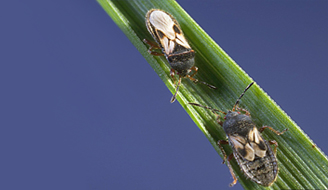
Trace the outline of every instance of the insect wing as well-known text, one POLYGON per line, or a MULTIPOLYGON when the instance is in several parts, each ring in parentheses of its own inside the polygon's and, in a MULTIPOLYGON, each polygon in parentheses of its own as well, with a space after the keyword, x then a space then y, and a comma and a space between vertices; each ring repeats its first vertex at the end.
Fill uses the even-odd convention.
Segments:
POLYGON ((256 156, 261 157, 261 158, 265 156, 266 155, 267 147, 262 137, 256 127, 255 127, 251 130, 250 131, 248 135, 248 138, 250 142, 250 144, 254 151, 256 156))
POLYGON ((230 135, 229 134, 229 138, 233 146, 239 155, 245 159, 249 161, 253 161, 256 155, 257 156, 261 158, 262 158, 267 155, 266 154, 267 148, 265 143, 259 132, 255 126, 253 129, 249 131, 248 136, 249 137, 243 137, 238 134, 230 135))
POLYGON ((228 135, 230 141, 232 145, 238 154, 242 157, 250 161, 253 161, 255 157, 254 149, 251 146, 247 141, 247 139, 237 134, 233 134, 235 135, 228 135))
POLYGON ((149 23, 147 23, 148 30, 151 30, 157 41, 161 44, 165 51, 165 53, 168 55, 175 51, 174 50, 177 44, 185 48, 191 49, 190 48, 190 46, 187 41, 184 37, 182 32, 177 22, 172 16, 167 13, 160 10, 150 10, 147 14, 146 18, 149 23))

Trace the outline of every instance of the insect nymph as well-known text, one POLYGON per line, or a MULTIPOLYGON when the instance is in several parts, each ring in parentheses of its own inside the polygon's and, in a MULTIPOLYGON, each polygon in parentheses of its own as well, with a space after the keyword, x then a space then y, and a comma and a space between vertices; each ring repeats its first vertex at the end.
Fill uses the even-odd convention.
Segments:
POLYGON ((269 186, 273 184, 277 177, 278 171, 278 166, 276 156, 276 151, 278 144, 276 141, 267 141, 261 136, 260 132, 267 128, 279 135, 283 134, 287 129, 281 132, 279 132, 268 126, 263 126, 258 130, 255 124, 251 119, 250 114, 246 109, 239 108, 238 105, 240 100, 245 93, 253 84, 251 82, 237 100, 231 111, 225 112, 195 103, 189 103, 189 104, 209 109, 217 115, 217 121, 223 128, 228 138, 228 141, 219 139, 218 144, 224 156, 223 164, 227 160, 227 164, 234 180, 230 185, 231 186, 236 185, 237 179, 230 164, 230 160, 234 157, 246 177, 259 184, 265 186, 269 186), (228 158, 221 144, 228 144, 232 147, 233 153, 228 156, 228 158), (220 121, 220 116, 216 112, 220 112, 225 115, 224 122, 220 121), (274 151, 271 150, 270 143, 275 145, 274 151), (244 112, 245 114, 238 112, 240 111, 244 112))
POLYGON ((156 43, 151 42, 145 39, 144 38, 144 42, 151 46, 148 51, 151 55, 161 56, 165 56, 171 67, 170 74, 175 84, 174 76, 176 71, 179 76, 179 78, 175 93, 171 99, 171 103, 175 101, 178 90, 181 82, 181 78, 188 78, 196 83, 199 82, 206 85, 211 88, 217 88, 204 82, 193 78, 193 77, 197 72, 198 68, 194 66, 194 61, 195 53, 190 46, 185 38, 181 29, 178 23, 175 18, 168 13, 158 9, 152 9, 147 12, 146 17, 146 25, 148 30, 156 42, 156 43), (161 49, 162 53, 152 51, 155 49, 161 49), (193 69, 194 73, 191 73, 193 69))

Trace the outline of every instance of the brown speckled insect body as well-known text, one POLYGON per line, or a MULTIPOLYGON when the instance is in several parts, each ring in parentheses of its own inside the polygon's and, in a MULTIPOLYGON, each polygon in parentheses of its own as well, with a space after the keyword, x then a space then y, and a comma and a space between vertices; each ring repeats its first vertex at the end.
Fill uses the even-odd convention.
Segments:
POLYGON ((171 67, 170 74, 174 82, 175 71, 179 75, 179 79, 175 93, 171 99, 171 103, 175 101, 178 90, 181 83, 181 78, 188 78, 197 84, 199 82, 206 85, 211 88, 215 89, 216 87, 208 84, 204 82, 193 78, 193 76, 197 73, 198 69, 194 64, 195 51, 194 52, 185 38, 179 24, 173 16, 166 12, 158 9, 152 9, 147 12, 146 17, 146 25, 148 30, 156 42, 156 43, 151 42, 145 39, 143 40, 146 44, 150 45, 148 52, 153 55, 158 56, 165 56, 171 67), (161 49, 162 53, 157 52, 153 51, 155 49, 161 49), (195 71, 192 73, 190 72, 195 71))
POLYGON ((278 166, 276 156, 276 149, 278 145, 276 141, 267 141, 259 134, 266 128, 267 128, 279 135, 283 134, 287 129, 281 132, 279 132, 268 126, 263 126, 258 130, 255 124, 252 120, 249 112, 245 109, 239 108, 238 105, 239 101, 244 94, 254 83, 250 83, 246 88, 239 98, 237 100, 232 110, 230 110, 226 113, 222 111, 198 104, 190 103, 189 104, 209 109, 213 112, 218 115, 217 119, 218 123, 222 126, 227 136, 228 140, 219 140, 218 144, 224 156, 223 164, 228 159, 227 164, 234 180, 230 185, 231 186, 236 185, 237 179, 230 164, 230 160, 234 157, 246 177, 259 184, 265 186, 269 186, 273 184, 277 177, 278 171, 278 166), (233 153, 228 156, 228 158, 221 144, 228 144, 232 147, 233 153), (216 112, 220 112, 225 115, 224 122, 220 121, 220 117, 216 112), (274 150, 271 149, 270 144, 274 144, 275 146, 274 150), (238 112, 243 110, 244 114, 238 112))

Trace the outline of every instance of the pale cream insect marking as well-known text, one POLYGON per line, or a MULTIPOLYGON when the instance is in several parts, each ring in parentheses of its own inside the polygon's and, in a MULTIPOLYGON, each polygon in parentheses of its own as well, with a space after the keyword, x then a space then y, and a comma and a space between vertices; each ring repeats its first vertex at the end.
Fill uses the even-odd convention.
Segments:
POLYGON ((248 142, 245 146, 245 150, 246 154, 244 157, 246 159, 250 161, 253 161, 255 157, 254 150, 248 142))
POLYGON ((239 154, 244 158, 250 161, 253 161, 255 157, 254 151, 250 144, 248 143, 247 143, 246 139, 238 135, 233 136, 231 135, 230 134, 229 138, 231 141, 233 145, 238 153, 239 154))
POLYGON ((249 132, 248 137, 249 142, 244 138, 240 136, 236 135, 237 136, 230 135, 229 138, 230 138, 232 143, 236 149, 239 154, 244 158, 250 161, 254 161, 255 155, 262 158, 266 155, 266 151, 267 149, 264 142, 257 129, 258 128, 254 128, 249 132))
POLYGON ((164 48, 165 52, 167 55, 173 52, 175 46, 175 42, 182 46, 186 48, 190 48, 189 44, 188 43, 182 34, 183 33, 178 34, 175 32, 173 28, 175 24, 171 17, 166 13, 162 11, 158 10, 156 10, 151 13, 149 17, 149 21, 155 28, 155 30, 159 30, 160 31, 164 34, 163 38, 159 38, 160 41, 164 48))
POLYGON ((152 25, 157 29, 163 32, 170 40, 174 40, 175 38, 175 32, 173 29, 173 25, 175 24, 169 15, 168 15, 162 11, 156 10, 150 14, 149 20, 152 25))
POLYGON ((266 155, 266 150, 267 150, 263 140, 258 131, 257 128, 254 127, 249 133, 249 137, 250 143, 253 149, 254 149, 255 155, 262 158, 263 157, 266 155), (262 147, 259 146, 261 145, 262 147))

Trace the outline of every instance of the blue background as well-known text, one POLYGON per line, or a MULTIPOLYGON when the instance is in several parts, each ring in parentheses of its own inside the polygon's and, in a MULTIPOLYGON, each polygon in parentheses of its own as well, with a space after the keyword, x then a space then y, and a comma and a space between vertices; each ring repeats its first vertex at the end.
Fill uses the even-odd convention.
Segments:
MULTIPOLYGON (((1 23, 0 38, 0 119, 0 189, 10 190, 23 189, 43 190, 96 189, 214 189, 227 188, 232 179, 227 167, 221 164, 222 160, 205 137, 178 103, 170 104, 171 93, 141 55, 96 1, 76 0, 64 1, 33 0, 29 1, 0 1, 0 19, 1 23), (191 137, 188 139, 180 139, 181 135, 191 137)), ((326 116, 328 105, 328 76, 328 1, 205 1, 192 2, 180 0, 180 4, 198 23, 292 118, 324 152, 328 152, 326 116)), ((232 189, 242 189, 239 183, 232 189)))

